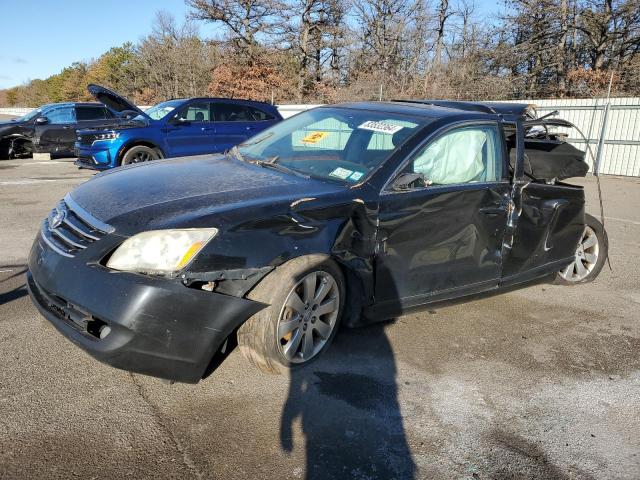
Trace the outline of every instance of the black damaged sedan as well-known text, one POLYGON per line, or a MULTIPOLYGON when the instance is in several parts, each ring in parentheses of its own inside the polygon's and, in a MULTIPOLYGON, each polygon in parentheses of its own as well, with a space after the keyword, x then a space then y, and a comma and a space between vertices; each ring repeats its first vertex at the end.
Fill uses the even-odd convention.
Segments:
POLYGON ((568 284, 590 281, 599 273, 607 254, 606 235, 598 221, 585 213, 583 188, 563 182, 566 177, 586 175, 584 154, 550 132, 563 121, 536 117, 526 105, 418 101, 346 104, 309 110, 274 126, 225 154, 155 161, 97 175, 68 194, 43 222, 29 257, 28 285, 32 301, 61 333, 96 358, 118 368, 182 382, 197 382, 213 370, 236 343, 249 361, 263 371, 276 373, 312 361, 327 348, 341 324, 352 327, 391 318, 432 303, 501 289, 547 277, 568 284))

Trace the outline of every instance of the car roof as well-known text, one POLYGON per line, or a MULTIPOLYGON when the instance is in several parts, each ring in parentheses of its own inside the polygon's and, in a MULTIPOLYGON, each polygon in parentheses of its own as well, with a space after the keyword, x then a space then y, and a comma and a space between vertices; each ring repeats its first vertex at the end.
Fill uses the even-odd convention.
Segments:
POLYGON ((420 117, 439 118, 450 117, 487 118, 494 118, 498 114, 506 119, 511 120, 524 117, 531 108, 530 104, 487 102, 465 102, 442 100, 392 100, 394 101, 376 102, 378 101, 345 103, 336 105, 338 107, 402 114, 420 117))
POLYGON ((59 106, 90 106, 94 107, 98 106, 100 107, 104 107, 104 105, 98 102, 60 102, 56 103, 52 103, 43 105, 37 108, 47 108, 59 106))
POLYGON ((261 101, 245 99, 235 98, 213 97, 194 97, 190 98, 179 98, 167 100, 168 101, 221 101, 235 103, 245 103, 263 105, 276 108, 270 103, 261 101))

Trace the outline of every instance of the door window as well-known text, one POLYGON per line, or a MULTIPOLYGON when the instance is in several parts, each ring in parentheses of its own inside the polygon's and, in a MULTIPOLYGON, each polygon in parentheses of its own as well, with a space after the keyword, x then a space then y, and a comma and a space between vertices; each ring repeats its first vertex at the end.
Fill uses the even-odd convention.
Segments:
POLYGON ((75 123, 74 108, 70 106, 68 107, 64 107, 56 108, 47 112, 45 116, 49 121, 50 124, 64 124, 75 123))
POLYGON ((479 182, 494 182, 502 179, 503 167, 503 158, 498 128, 495 124, 476 126, 464 127, 451 130, 430 143, 420 152, 415 157, 405 172, 423 174, 427 185, 442 185, 461 184, 479 182))
POLYGON ((184 108, 180 110, 176 117, 177 118, 193 122, 210 122, 210 112, 209 103, 205 102, 191 104, 184 108))
POLYGON ((105 119, 105 111, 107 110, 102 107, 93 107, 81 106, 76 108, 76 115, 77 121, 84 121, 101 120, 105 119))
POLYGON ((248 107, 239 104, 221 103, 215 103, 213 107, 215 121, 222 122, 245 121, 255 121, 248 107))

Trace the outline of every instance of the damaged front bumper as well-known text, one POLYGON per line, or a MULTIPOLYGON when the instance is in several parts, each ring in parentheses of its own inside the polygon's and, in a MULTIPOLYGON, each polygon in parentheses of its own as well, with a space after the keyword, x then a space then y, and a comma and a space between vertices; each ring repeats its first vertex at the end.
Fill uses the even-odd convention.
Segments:
POLYGON ((185 287, 179 280, 152 277, 131 273, 111 271, 99 265, 88 264, 77 258, 66 258, 51 250, 39 235, 32 248, 29 259, 28 288, 32 300, 39 310, 63 335, 97 359, 117 368, 180 382, 196 383, 203 377, 213 357, 230 334, 249 317, 266 306, 243 298, 185 287))

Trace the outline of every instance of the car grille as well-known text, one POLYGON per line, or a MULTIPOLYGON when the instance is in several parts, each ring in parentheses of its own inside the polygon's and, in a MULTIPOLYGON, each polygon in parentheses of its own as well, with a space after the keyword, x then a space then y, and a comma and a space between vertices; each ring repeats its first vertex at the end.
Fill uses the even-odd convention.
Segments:
POLYGON ((88 166, 93 166, 95 163, 91 157, 84 155, 83 155, 76 151, 76 153, 77 161, 88 166))
POLYGON ((92 146, 93 143, 96 137, 95 134, 85 134, 81 135, 77 135, 77 141, 79 145, 84 146, 92 146))
POLYGON ((78 205, 68 194, 51 212, 49 216, 43 221, 41 228, 41 234, 45 242, 56 252, 67 257, 74 257, 79 251, 83 250, 93 243, 100 240, 103 236, 114 231, 113 227, 105 224, 92 216, 78 205))

